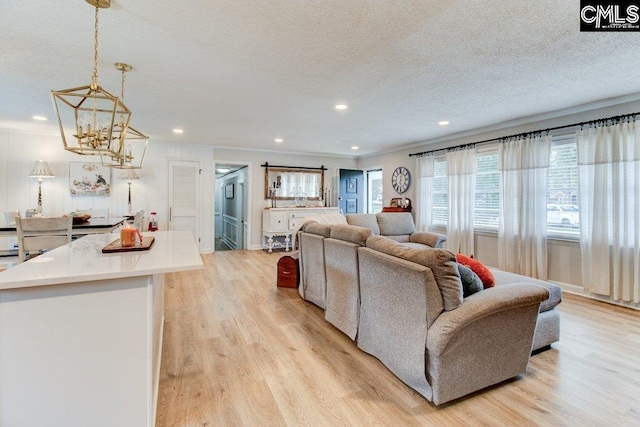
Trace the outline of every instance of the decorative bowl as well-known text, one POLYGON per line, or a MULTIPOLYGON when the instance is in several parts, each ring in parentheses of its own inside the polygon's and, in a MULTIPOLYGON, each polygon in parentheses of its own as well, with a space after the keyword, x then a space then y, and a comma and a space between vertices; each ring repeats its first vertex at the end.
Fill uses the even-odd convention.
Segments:
POLYGON ((88 214, 78 214, 80 215, 75 215, 73 218, 73 223, 76 224, 80 224, 90 219, 92 215, 88 214))

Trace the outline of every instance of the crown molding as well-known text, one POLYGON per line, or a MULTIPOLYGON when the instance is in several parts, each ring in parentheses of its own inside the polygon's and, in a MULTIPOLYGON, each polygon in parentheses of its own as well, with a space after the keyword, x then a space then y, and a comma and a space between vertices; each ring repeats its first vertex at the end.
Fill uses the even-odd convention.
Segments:
POLYGON ((425 146, 466 138, 514 127, 521 126, 546 120, 550 120, 601 109, 621 105, 627 103, 640 101, 640 92, 616 97, 570 107, 515 119, 483 127, 455 133, 436 138, 416 142, 371 154, 361 156, 357 158, 367 158, 407 150, 416 149, 420 147, 425 148, 425 146))
POLYGON ((281 154, 299 155, 319 157, 340 158, 353 160, 358 158, 352 155, 342 155, 326 153, 309 152, 299 151, 278 150, 274 149, 247 148, 241 147, 233 147, 227 146, 213 145, 214 149, 229 150, 243 151, 254 152, 263 152, 273 154, 281 154))

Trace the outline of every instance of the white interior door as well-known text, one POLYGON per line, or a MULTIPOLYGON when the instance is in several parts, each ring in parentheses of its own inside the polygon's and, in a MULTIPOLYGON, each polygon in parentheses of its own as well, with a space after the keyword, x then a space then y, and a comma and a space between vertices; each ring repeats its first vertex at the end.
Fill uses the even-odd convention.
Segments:
POLYGON ((200 164, 196 161, 186 161, 170 160, 169 165, 169 230, 190 230, 192 233, 196 242, 199 242, 199 209, 200 181, 199 176, 200 164))
POLYGON ((243 241, 243 249, 249 249, 249 245, 250 241, 249 236, 249 226, 250 222, 249 207, 249 191, 247 185, 246 187, 243 182, 243 208, 241 212, 242 216, 243 241))
POLYGON ((244 201, 245 199, 244 192, 245 194, 244 182, 238 182, 238 195, 237 193, 238 201, 237 209, 238 215, 238 226, 236 230, 237 234, 237 249, 245 249, 244 242, 245 235, 244 234, 244 213, 245 205, 244 201))
POLYGON ((223 226, 222 215, 223 200, 222 195, 224 192, 224 188, 220 179, 216 179, 214 187, 214 215, 215 219, 214 224, 214 239, 222 237, 223 226))

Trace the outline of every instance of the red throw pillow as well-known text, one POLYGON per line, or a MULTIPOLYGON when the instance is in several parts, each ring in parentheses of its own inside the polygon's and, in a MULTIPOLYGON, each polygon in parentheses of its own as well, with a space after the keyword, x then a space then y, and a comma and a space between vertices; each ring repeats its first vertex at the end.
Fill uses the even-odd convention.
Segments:
POLYGON ((472 256, 468 257, 462 254, 456 254, 456 259, 458 263, 464 265, 468 267, 475 273, 476 273, 483 283, 484 289, 489 288, 495 286, 495 280, 493 275, 490 270, 472 256))

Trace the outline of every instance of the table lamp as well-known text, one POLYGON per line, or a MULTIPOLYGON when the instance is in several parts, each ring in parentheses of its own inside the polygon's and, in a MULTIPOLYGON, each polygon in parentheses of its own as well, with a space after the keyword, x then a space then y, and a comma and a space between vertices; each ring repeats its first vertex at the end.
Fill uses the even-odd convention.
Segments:
POLYGON ((52 172, 49 167, 47 162, 42 160, 36 161, 32 170, 28 177, 37 178, 38 183, 39 187, 38 192, 38 196, 37 213, 42 213, 42 204, 41 185, 44 178, 53 178, 54 176, 52 172))
POLYGON ((127 169, 119 175, 119 179, 126 179, 128 184, 128 216, 132 216, 133 214, 132 208, 131 189, 132 180, 136 180, 140 177, 136 174, 135 169, 127 169))

